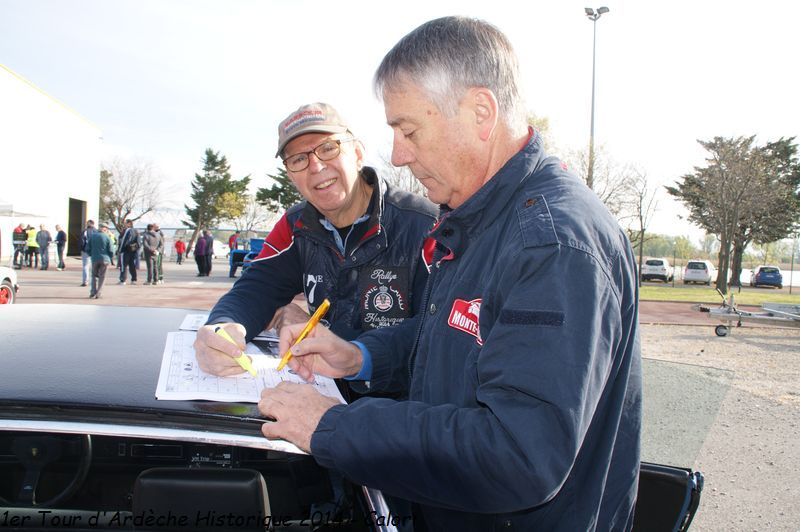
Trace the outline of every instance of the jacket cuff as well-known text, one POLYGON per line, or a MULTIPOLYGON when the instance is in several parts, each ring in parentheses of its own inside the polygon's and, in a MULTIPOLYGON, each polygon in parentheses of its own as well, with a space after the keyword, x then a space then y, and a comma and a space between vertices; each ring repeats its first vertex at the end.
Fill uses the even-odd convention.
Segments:
POLYGON ((319 465, 326 468, 335 469, 335 461, 331 449, 331 441, 334 436, 335 428, 338 418, 346 409, 346 405, 336 405, 331 408, 324 414, 312 436, 310 445, 312 454, 319 465))
POLYGON ((358 342, 369 352, 371 361, 371 375, 369 379, 367 389, 374 391, 379 391, 385 388, 390 384, 392 373, 392 366, 390 357, 382 356, 382 349, 385 349, 385 341, 381 341, 381 337, 377 335, 366 334, 359 337, 358 342))

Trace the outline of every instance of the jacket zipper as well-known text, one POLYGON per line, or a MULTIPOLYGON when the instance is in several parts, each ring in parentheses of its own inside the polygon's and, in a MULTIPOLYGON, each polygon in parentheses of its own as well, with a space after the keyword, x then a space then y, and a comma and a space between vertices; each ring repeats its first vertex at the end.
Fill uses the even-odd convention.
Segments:
POLYGON ((435 273, 433 272, 438 271, 440 262, 436 261, 432 261, 433 263, 431 267, 423 296, 423 303, 420 308, 422 313, 414 342, 412 346, 411 353, 409 357, 408 366, 409 390, 411 390, 411 382, 413 374, 413 367, 415 362, 418 346, 426 317, 428 312, 428 304, 435 273))

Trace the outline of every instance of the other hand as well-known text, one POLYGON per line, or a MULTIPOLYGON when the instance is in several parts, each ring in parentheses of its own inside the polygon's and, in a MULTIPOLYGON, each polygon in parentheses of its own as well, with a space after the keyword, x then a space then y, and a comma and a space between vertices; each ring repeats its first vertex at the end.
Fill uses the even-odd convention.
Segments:
POLYGON ((267 327, 267 329, 275 328, 279 332, 284 326, 300 323, 305 324, 309 318, 309 313, 295 303, 290 303, 278 309, 277 309, 271 321, 267 327))
POLYGON ((265 416, 276 420, 262 425, 262 432, 268 439, 282 439, 293 443, 306 452, 310 452, 311 437, 316 429, 322 416, 332 407, 340 403, 334 399, 321 395, 312 385, 281 382, 275 388, 263 390, 258 407, 260 413, 265 416))

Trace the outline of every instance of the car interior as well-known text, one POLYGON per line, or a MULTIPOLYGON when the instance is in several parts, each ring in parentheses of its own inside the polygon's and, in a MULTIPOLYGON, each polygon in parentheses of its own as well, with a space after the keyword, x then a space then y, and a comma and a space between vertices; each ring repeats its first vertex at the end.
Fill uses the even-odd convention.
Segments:
POLYGON ((357 489, 351 485, 339 505, 335 504, 329 476, 310 456, 250 448, 152 439, 13 431, 0 432, 0 528, 25 530, 67 528, 71 530, 219 530, 223 529, 260 530, 370 530, 369 514, 357 489))

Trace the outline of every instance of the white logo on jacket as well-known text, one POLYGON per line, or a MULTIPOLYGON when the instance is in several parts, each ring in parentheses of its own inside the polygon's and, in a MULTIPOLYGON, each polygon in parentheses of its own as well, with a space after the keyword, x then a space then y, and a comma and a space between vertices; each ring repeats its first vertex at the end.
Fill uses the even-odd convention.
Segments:
POLYGON ((475 337, 479 346, 483 343, 480 336, 479 321, 480 310, 482 299, 477 298, 469 301, 461 299, 456 299, 453 304, 448 320, 448 325, 456 329, 467 333, 475 337))

